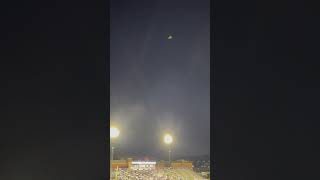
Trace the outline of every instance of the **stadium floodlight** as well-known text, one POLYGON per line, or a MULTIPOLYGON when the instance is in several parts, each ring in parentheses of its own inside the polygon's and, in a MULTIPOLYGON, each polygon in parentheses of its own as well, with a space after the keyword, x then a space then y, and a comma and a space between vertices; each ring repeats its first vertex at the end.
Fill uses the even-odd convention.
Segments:
POLYGON ((171 149, 170 145, 172 144, 173 140, 173 139, 172 135, 168 134, 165 134, 164 136, 164 140, 163 138, 165 145, 166 143, 169 147, 169 152, 168 150, 169 156, 169 165, 171 162, 171 149))
POLYGON ((170 145, 173 141, 173 137, 169 134, 165 134, 164 139, 164 143, 170 145))
MULTIPOLYGON (((120 134, 120 130, 118 128, 114 127, 110 127, 110 138, 112 139, 117 138, 120 134)), ((115 147, 113 145, 112 141, 110 141, 111 145, 111 156, 110 161, 111 159, 110 164, 110 169, 111 171, 109 172, 112 172, 112 162, 114 158, 113 155, 114 157, 114 151, 115 147)))
POLYGON ((110 137, 113 138, 117 138, 120 134, 120 133, 119 129, 115 127, 111 127, 110 130, 110 137))

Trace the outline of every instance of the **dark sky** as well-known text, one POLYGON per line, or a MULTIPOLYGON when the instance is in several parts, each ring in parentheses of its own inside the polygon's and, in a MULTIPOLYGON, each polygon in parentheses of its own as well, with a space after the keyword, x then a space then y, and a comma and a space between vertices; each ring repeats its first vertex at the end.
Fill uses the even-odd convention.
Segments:
POLYGON ((199 1, 195 0, 184 1, 170 0, 159 1, 151 0, 145 1, 111 0, 110 45, 110 55, 111 80, 110 84, 111 96, 110 105, 111 121, 119 126, 123 130, 117 143, 120 151, 126 154, 152 155, 157 156, 163 154, 163 145, 161 137, 165 131, 173 132, 176 141, 173 146, 175 155, 196 155, 209 154, 210 150, 210 21, 210 0, 199 1), (167 35, 172 35, 173 39, 167 40, 167 35))

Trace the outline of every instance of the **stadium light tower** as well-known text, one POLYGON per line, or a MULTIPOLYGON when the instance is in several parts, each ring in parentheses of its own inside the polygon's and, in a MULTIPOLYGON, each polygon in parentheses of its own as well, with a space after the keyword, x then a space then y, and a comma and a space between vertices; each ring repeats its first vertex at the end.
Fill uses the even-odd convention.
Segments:
POLYGON ((171 161, 171 145, 173 141, 173 139, 172 135, 168 134, 165 134, 164 137, 164 143, 168 145, 169 149, 169 165, 171 161))
POLYGON ((114 127, 110 127, 110 137, 111 151, 111 161, 113 160, 114 152, 114 147, 112 141, 113 139, 117 138, 120 134, 120 132, 118 128, 114 127))

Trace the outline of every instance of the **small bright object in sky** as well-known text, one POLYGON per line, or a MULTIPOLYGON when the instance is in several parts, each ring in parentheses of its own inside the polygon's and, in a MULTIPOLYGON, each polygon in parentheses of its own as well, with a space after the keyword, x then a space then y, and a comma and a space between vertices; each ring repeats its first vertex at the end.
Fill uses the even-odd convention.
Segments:
POLYGON ((166 134, 164 137, 164 142, 167 144, 171 144, 173 140, 172 136, 170 134, 166 134))
POLYGON ((168 38, 169 40, 173 38, 173 36, 169 35, 168 38))
POLYGON ((115 138, 119 136, 120 132, 118 128, 114 127, 111 127, 110 130, 110 136, 111 138, 115 138))

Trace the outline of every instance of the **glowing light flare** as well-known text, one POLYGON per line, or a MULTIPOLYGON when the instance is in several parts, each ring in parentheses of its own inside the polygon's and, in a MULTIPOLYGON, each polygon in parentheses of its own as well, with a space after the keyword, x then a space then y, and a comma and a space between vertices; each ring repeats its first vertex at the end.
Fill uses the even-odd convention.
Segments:
POLYGON ((120 134, 120 133, 119 129, 115 127, 111 127, 110 130, 110 138, 117 138, 120 134))
POLYGON ((164 143, 167 144, 171 144, 173 142, 173 138, 170 134, 166 134, 164 137, 164 143))

